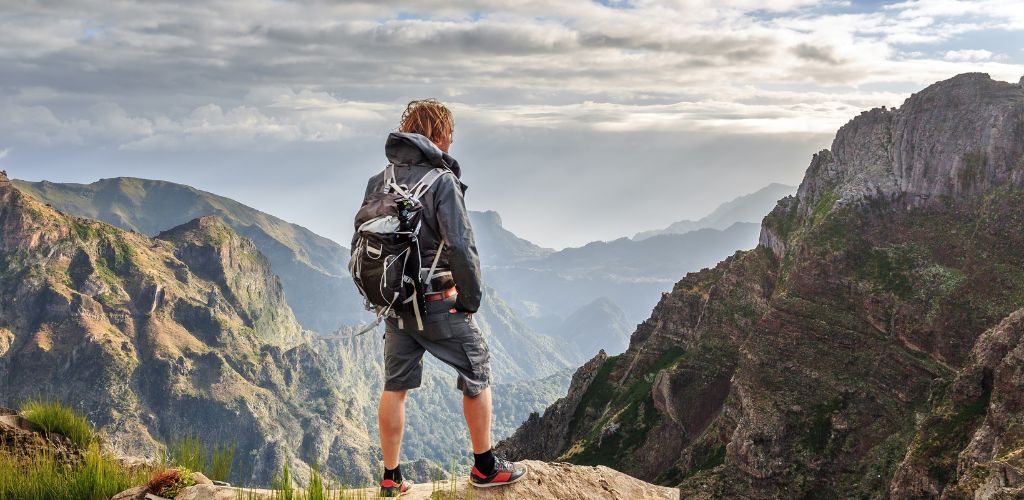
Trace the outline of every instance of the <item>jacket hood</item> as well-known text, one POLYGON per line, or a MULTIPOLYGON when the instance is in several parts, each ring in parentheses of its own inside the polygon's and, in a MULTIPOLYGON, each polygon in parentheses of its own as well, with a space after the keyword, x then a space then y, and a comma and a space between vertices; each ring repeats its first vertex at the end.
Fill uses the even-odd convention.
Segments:
POLYGON ((457 178, 461 178, 461 169, 458 163, 454 158, 440 150, 431 140, 421 134, 401 132, 394 132, 389 134, 385 147, 386 156, 390 163, 400 166, 409 166, 426 164, 435 167, 446 167, 453 171, 457 178))

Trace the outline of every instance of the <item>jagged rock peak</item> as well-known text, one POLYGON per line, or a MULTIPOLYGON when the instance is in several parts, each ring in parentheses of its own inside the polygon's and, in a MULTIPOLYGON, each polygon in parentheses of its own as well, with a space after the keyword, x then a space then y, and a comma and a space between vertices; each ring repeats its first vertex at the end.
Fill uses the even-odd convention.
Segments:
POLYGON ((478 212, 481 218, 498 227, 503 227, 502 219, 500 215, 497 211, 491 210, 484 211, 478 212))
POLYGON ((961 200, 1002 187, 1024 187, 1024 97, 1024 86, 993 80, 984 73, 966 73, 931 85, 912 95, 898 108, 879 107, 861 113, 839 129, 830 148, 814 154, 795 198, 791 201, 783 200, 764 221, 760 243, 781 257, 785 251, 784 239, 773 220, 794 220, 799 226, 831 209, 875 198, 900 200, 909 206, 937 205, 944 200, 961 200))
POLYGON ((841 204, 851 203, 875 195, 893 197, 905 194, 910 201, 927 202, 930 198, 947 197, 957 198, 986 191, 1003 184, 1024 185, 1024 119, 1024 90, 1021 86, 993 80, 984 73, 966 73, 934 84, 910 96, 899 109, 876 108, 863 112, 839 129, 831 148, 815 155, 798 192, 802 213, 811 210, 816 202, 829 196, 841 204))

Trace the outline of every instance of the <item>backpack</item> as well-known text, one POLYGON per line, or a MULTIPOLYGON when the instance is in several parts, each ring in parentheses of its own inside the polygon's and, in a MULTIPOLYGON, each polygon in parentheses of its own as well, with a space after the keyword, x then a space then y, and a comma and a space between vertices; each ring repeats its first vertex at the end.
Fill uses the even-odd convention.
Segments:
POLYGON ((448 168, 438 167, 430 171, 411 187, 397 184, 394 174, 394 164, 388 164, 384 171, 384 186, 368 196, 355 216, 356 240, 349 265, 349 271, 368 309, 377 313, 377 320, 355 336, 374 328, 386 316, 395 316, 397 312, 411 312, 416 321, 418 330, 423 330, 422 313, 424 307, 425 285, 434 274, 445 242, 441 242, 426 279, 421 279, 422 261, 418 237, 423 207, 419 200, 436 180, 447 173, 453 173, 448 168))

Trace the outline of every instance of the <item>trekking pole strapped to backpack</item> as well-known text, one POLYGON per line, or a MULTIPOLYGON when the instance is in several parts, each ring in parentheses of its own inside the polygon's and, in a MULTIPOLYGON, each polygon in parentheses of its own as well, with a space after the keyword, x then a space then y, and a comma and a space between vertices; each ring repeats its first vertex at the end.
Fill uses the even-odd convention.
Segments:
POLYGON ((380 190, 369 195, 355 217, 357 236, 349 266, 350 273, 369 310, 375 310, 378 318, 354 337, 372 329, 387 316, 398 316, 398 312, 412 312, 418 330, 423 331, 424 289, 434 275, 444 243, 440 245, 425 279, 421 276, 423 262, 418 237, 423 207, 419 200, 436 180, 452 170, 442 167, 432 169, 411 187, 397 184, 393 164, 388 164, 384 171, 384 183, 380 190))

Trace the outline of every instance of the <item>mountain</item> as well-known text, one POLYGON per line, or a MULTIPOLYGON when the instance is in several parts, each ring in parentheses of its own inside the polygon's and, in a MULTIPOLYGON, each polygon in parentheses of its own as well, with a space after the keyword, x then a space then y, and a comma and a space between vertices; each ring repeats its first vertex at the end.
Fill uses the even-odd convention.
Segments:
POLYGON ((725 229, 734 224, 740 222, 758 223, 764 214, 771 210, 779 199, 794 194, 798 188, 792 186, 774 183, 755 192, 738 197, 717 207, 712 213, 696 221, 686 220, 674 222, 664 229, 644 231, 640 232, 633 236, 633 240, 641 240, 664 234, 680 234, 704 228, 725 229))
POLYGON ((737 223, 725 230, 704 229, 684 234, 669 234, 638 241, 622 238, 609 242, 593 242, 581 247, 563 249, 540 258, 503 266, 485 267, 485 278, 501 293, 520 319, 547 335, 559 336, 557 328, 574 311, 602 297, 615 303, 625 314, 627 323, 636 324, 646 315, 662 293, 670 289, 674 281, 684 273, 712 265, 739 249, 753 248, 757 243, 759 225, 750 223, 737 223))
POLYGON ((612 301, 605 297, 601 297, 578 309, 567 317, 558 330, 558 337, 564 345, 574 346, 584 359, 588 359, 602 350, 614 354, 619 354, 627 349, 629 341, 629 333, 632 327, 628 324, 624 312, 612 301))
POLYGON ((199 434, 209 443, 238 443, 237 479, 266 484, 286 461, 302 478, 315 461, 336 475, 366 481, 372 477, 373 448, 362 420, 353 417, 361 408, 340 391, 285 302, 282 286, 255 245, 212 216, 202 217, 151 237, 91 220, 66 215, 19 191, 0 173, 0 404, 11 406, 30 396, 59 399, 83 412, 108 436, 107 443, 122 454, 157 459, 162 442, 188 434, 199 434))
POLYGON ((482 262, 488 263, 499 266, 544 257, 555 250, 541 247, 529 241, 518 236, 504 228, 499 214, 494 211, 470 211, 469 213, 478 249, 482 262))
POLYGON ((820 497, 965 498, 1013 497, 1024 485, 1024 401, 1020 374, 1024 372, 1020 343, 1024 294, 1024 87, 966 73, 935 84, 909 97, 899 109, 878 108, 863 113, 839 129, 830 149, 815 154, 796 196, 783 199, 764 220, 759 246, 680 280, 632 335, 628 351, 616 357, 600 354, 577 372, 566 397, 531 419, 499 447, 515 458, 555 458, 580 464, 608 464, 640 478, 682 487, 682 497, 816 498, 820 497))
POLYGON ((122 177, 102 180, 88 184, 13 181, 17 188, 63 212, 103 221, 121 228, 151 235, 205 215, 214 215, 238 233, 252 240, 262 254, 266 255, 275 274, 280 277, 290 306, 304 328, 327 334, 347 324, 352 324, 365 319, 362 303, 348 275, 347 266, 349 250, 296 224, 292 224, 230 199, 184 185, 164 181, 122 177))

